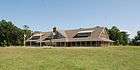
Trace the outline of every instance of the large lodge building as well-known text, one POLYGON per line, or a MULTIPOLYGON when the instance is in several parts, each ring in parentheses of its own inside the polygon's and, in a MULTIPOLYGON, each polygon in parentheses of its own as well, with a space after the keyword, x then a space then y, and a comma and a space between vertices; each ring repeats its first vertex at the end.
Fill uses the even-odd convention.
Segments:
POLYGON ((26 41, 26 45, 35 46, 47 46, 62 47, 103 47, 101 46, 105 47, 110 45, 113 41, 109 39, 109 37, 107 32, 105 28, 104 27, 96 26, 98 27, 90 28, 83 28, 71 30, 60 31, 59 32, 55 26, 53 29, 53 31, 47 32, 37 32, 33 33, 33 35, 27 40, 26 41))

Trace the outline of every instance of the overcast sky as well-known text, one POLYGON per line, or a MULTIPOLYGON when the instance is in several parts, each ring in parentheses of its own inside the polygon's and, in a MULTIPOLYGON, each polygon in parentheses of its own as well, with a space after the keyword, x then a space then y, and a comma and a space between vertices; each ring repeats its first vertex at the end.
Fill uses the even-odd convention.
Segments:
POLYGON ((131 37, 133 37, 140 28, 140 0, 0 0, 0 19, 4 19, 12 21, 16 26, 21 27, 26 24, 27 25, 34 31, 46 31, 50 30, 53 26, 55 26, 59 28, 59 30, 67 29, 86 28, 97 26, 97 25, 106 27, 117 26, 122 30, 127 31, 131 34, 131 37))

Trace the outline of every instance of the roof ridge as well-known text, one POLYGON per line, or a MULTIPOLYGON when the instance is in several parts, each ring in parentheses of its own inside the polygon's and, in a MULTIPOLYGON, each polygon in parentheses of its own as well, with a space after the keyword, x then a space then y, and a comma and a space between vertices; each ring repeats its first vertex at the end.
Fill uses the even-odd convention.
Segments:
POLYGON ((79 30, 91 29, 98 28, 104 28, 106 27, 97 26, 95 27, 87 28, 83 28, 75 29, 71 29, 67 30, 69 29, 65 30, 63 31, 68 31, 79 30))

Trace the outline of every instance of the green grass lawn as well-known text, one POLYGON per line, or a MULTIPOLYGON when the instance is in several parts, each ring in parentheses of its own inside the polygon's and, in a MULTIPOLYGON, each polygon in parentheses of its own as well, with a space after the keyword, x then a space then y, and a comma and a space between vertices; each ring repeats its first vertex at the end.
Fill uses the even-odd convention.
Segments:
POLYGON ((53 49, 45 48, 0 48, 0 70, 140 70, 140 47, 111 47, 107 48, 51 48, 53 49))

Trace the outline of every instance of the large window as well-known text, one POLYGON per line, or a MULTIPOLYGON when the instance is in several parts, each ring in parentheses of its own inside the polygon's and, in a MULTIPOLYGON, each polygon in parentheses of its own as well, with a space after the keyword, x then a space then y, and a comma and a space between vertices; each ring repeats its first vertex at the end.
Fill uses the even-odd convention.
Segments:
POLYGON ((87 37, 91 36, 91 32, 87 32, 89 33, 79 33, 73 38, 76 38, 87 37))
POLYGON ((29 40, 36 40, 40 39, 40 36, 34 36, 29 40))
POLYGON ((50 40, 50 38, 46 38, 42 41, 50 40))

